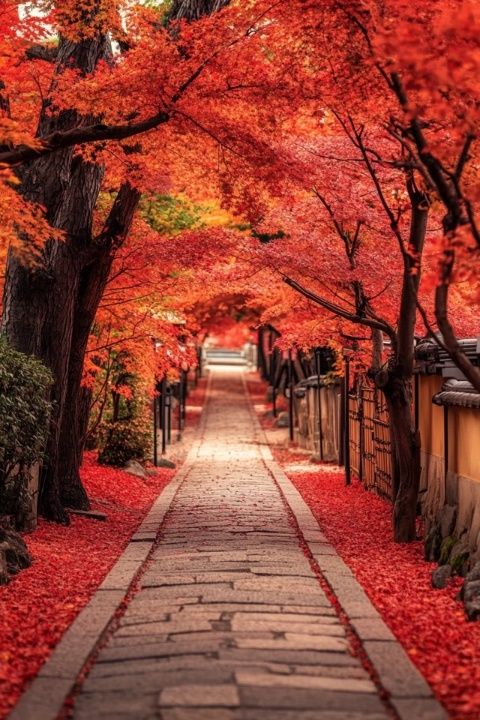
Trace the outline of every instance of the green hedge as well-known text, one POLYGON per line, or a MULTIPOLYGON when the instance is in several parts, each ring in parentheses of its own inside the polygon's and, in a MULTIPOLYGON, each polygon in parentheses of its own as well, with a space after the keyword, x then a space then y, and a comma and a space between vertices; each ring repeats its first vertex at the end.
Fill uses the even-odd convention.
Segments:
POLYGON ((148 459, 151 449, 151 431, 145 427, 145 422, 140 418, 122 420, 115 422, 107 422, 102 429, 102 449, 99 455, 99 462, 102 464, 122 467, 130 460, 135 460, 142 461, 148 459))
POLYGON ((13 515, 20 525, 23 510, 28 503, 27 488, 30 467, 43 458, 45 445, 48 433, 51 405, 48 399, 48 391, 53 381, 52 375, 38 359, 19 352, 11 348, 4 337, 0 337, 0 515, 13 515))

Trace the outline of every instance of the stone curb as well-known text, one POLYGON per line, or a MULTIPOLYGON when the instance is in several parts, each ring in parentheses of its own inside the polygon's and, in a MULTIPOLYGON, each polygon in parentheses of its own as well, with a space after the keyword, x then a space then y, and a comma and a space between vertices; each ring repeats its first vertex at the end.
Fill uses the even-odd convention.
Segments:
MULTIPOLYGON (((347 565, 324 536, 314 515, 292 482, 273 458, 265 432, 261 426, 251 401, 249 406, 262 460, 279 487, 294 516, 313 558, 330 586, 356 634, 359 638, 368 657, 376 671, 381 684, 389 695, 390 701, 401 720, 448 720, 448 713, 434 697, 430 687, 386 624, 347 565)), ((244 377, 246 395, 250 400, 244 377)))
POLYGON ((134 581, 154 547, 157 536, 179 488, 188 474, 197 455, 204 429, 211 379, 209 374, 204 406, 194 441, 181 468, 159 495, 121 555, 90 600, 65 632, 49 658, 40 669, 38 674, 16 704, 8 716, 8 720, 56 720, 63 708, 66 698, 72 690, 79 675, 107 629, 134 581))

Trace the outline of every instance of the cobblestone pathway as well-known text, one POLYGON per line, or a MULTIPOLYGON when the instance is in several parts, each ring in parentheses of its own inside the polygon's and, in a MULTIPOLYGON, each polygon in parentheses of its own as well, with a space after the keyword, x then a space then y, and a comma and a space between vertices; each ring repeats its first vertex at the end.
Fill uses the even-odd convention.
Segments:
POLYGON ((78 615, 9 716, 9 720, 223 720, 444 720, 448 717, 347 566, 326 539, 302 497, 273 459, 257 420, 247 402, 241 370, 214 368, 207 407, 203 415, 201 440, 195 441, 183 466, 155 502, 135 534, 86 607, 78 615), (351 647, 352 637, 373 670, 378 688, 351 647), (342 623, 329 599, 334 597, 334 607, 341 607, 342 623), (331 588, 326 595, 321 586, 331 588))
POLYGON ((301 549, 279 490, 263 462, 253 436, 252 422, 240 374, 215 369, 203 438, 197 457, 172 506, 162 536, 136 594, 117 628, 97 659, 76 700, 74 719, 113 718, 184 720, 380 720, 389 716, 360 660, 352 656, 346 634, 301 549))

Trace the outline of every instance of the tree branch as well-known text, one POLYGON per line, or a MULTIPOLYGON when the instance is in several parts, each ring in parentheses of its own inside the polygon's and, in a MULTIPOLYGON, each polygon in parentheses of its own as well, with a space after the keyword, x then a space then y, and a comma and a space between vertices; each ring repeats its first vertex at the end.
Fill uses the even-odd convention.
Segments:
POLYGON ((380 330, 389 336, 395 346, 397 339, 394 329, 385 321, 375 320, 365 317, 359 316, 346 310, 340 306, 329 301, 304 287, 288 276, 284 275, 282 280, 292 288, 308 299, 319 305, 335 315, 343 318, 353 323, 380 330))
POLYGON ((435 295, 435 311, 438 327, 442 335, 443 343, 449 355, 455 364, 461 371, 477 391, 480 392, 480 369, 472 364, 460 346, 448 317, 448 302, 449 284, 448 279, 442 279, 441 284, 437 287, 435 295))
POLYGON ((113 125, 98 124, 75 128, 62 132, 57 131, 40 139, 36 147, 20 146, 11 150, 0 153, 0 165, 16 165, 30 161, 58 150, 81 144, 111 140, 122 140, 135 135, 152 130, 165 123, 171 118, 167 112, 161 111, 155 115, 136 123, 113 125))
POLYGON ((411 203, 411 212, 409 246, 409 252, 404 253, 404 261, 403 278, 398 323, 398 364, 406 375, 410 375, 413 371, 414 353, 414 336, 418 293, 421 275, 421 262, 426 234, 429 210, 429 204, 427 196, 416 188, 412 179, 407 182, 407 187, 411 203))
POLYGON ((458 159, 454 174, 457 181, 461 179, 462 174, 467 162, 470 158, 469 153, 471 146, 475 140, 475 136, 471 133, 468 133, 465 140, 462 150, 458 159))
POLYGON ((58 53, 58 46, 52 45, 35 44, 26 49, 25 54, 27 58, 32 60, 37 59, 52 63, 56 60, 58 53))
POLYGON ((123 243, 130 230, 134 215, 140 199, 140 192, 127 181, 122 184, 115 199, 101 233, 95 239, 94 246, 96 250, 100 246, 105 246, 111 251, 115 252, 123 243))
MULTIPOLYGON (((419 121, 413 116, 409 124, 409 129, 418 152, 420 161, 422 162, 428 173, 433 184, 436 188, 441 198, 451 217, 450 221, 454 227, 465 223, 459 199, 451 184, 447 180, 437 159, 428 149, 428 144, 419 121)), ((409 113, 409 107, 408 98, 399 74, 396 71, 391 74, 391 87, 397 98, 402 109, 405 113, 409 113)))

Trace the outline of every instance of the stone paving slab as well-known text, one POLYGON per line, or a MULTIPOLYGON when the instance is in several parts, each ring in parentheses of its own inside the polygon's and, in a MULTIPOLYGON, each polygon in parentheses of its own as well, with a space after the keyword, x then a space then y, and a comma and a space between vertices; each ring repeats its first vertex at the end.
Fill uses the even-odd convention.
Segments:
POLYGON ((215 368, 209 382, 207 407, 203 415, 201 440, 195 443, 184 467, 160 496, 89 606, 81 613, 11 717, 15 720, 54 720, 81 667, 118 606, 129 583, 138 577, 139 589, 97 653, 91 669, 75 699, 73 720, 105 719, 142 720, 381 720, 394 717, 440 720, 446 716, 348 568, 325 538, 308 506, 272 457, 245 393, 242 371, 215 368), (341 603, 393 702, 386 704, 351 646, 350 637, 321 586, 315 570, 299 545, 298 532, 302 534, 314 561, 341 603))

